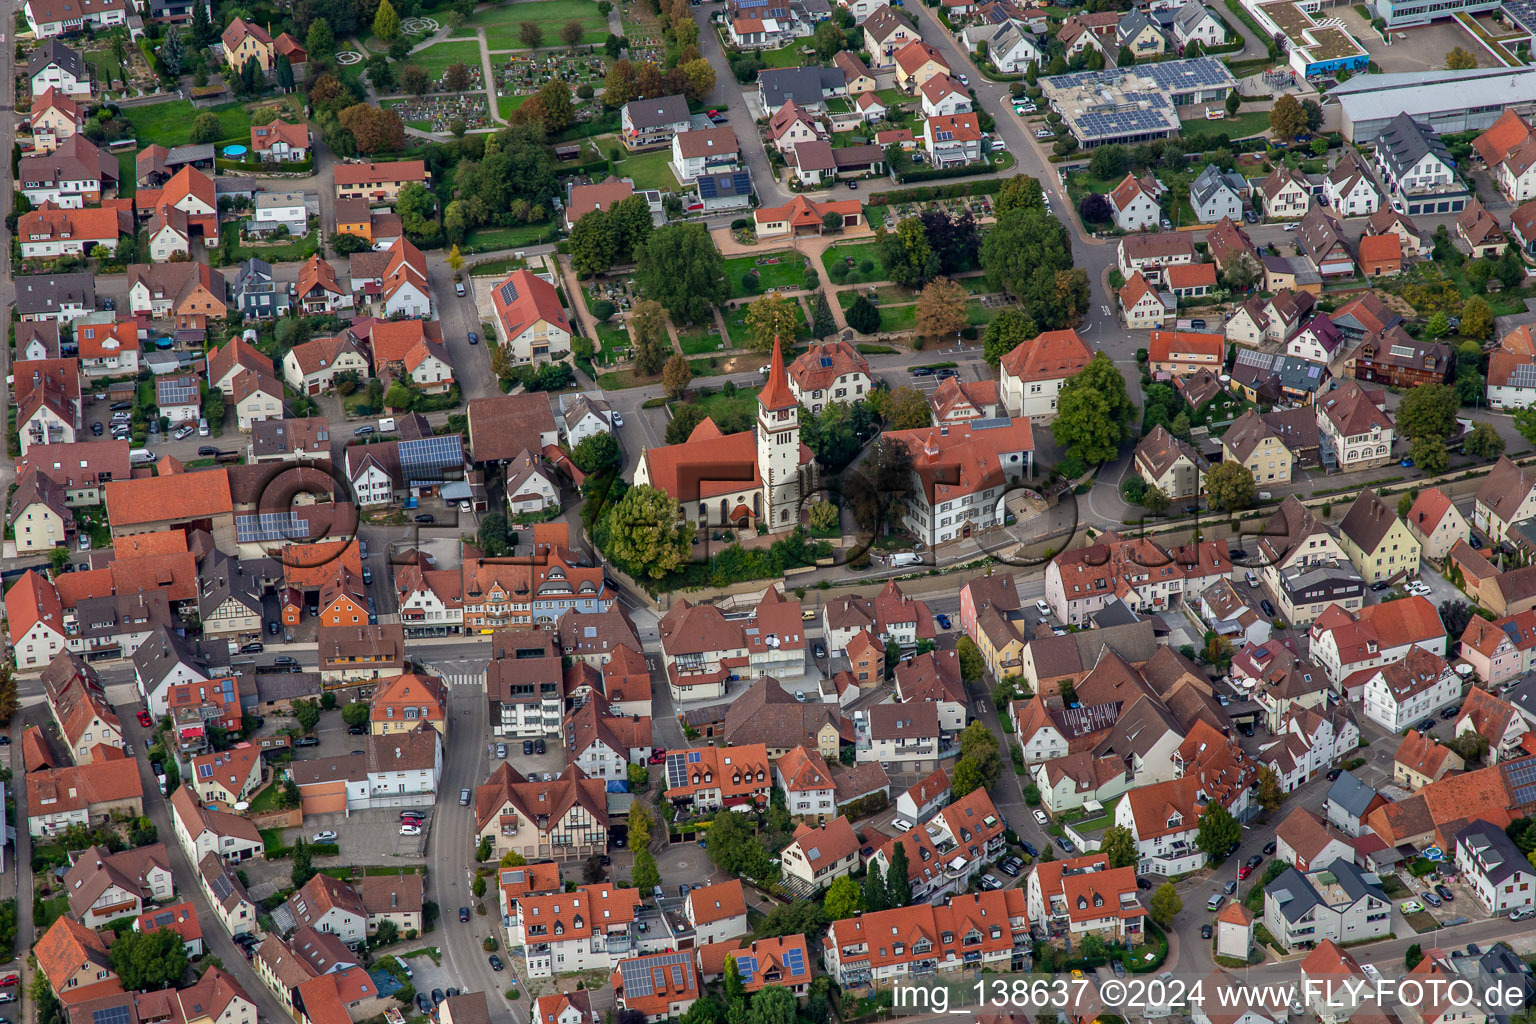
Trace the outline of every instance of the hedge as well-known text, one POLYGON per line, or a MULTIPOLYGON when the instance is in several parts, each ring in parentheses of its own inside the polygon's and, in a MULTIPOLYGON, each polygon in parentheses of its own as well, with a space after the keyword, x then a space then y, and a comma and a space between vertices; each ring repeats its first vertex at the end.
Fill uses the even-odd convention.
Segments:
POLYGON ((240 161, 218 157, 215 161, 217 169, 253 173, 270 173, 277 170, 300 172, 311 172, 313 168, 313 157, 298 161, 271 162, 255 161, 240 161))
POLYGON ((945 186, 923 186, 869 194, 867 205, 872 206, 929 201, 934 199, 957 198, 968 195, 986 195, 1000 192, 1005 178, 996 178, 985 181, 975 182, 959 182, 945 186))
POLYGON ((556 176, 563 177, 574 175, 583 175, 606 174, 610 169, 609 161, 605 158, 568 166, 556 166, 556 176))
MULTIPOLYGON (((308 848, 313 856, 338 856, 340 851, 338 843, 307 843, 308 848)), ((285 859, 291 856, 293 852, 293 847, 267 847, 265 853, 266 859, 285 859)))
POLYGON ((989 161, 968 164, 961 168, 946 168, 926 167, 897 172, 895 175, 898 182, 904 184, 910 181, 921 181, 974 176, 994 173, 995 169, 989 161))

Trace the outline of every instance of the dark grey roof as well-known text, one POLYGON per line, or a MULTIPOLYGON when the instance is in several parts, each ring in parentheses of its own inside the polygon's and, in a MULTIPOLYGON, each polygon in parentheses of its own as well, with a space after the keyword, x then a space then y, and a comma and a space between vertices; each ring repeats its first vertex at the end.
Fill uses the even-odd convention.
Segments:
POLYGON ((1516 707, 1529 722, 1536 722, 1536 673, 1531 673, 1522 677, 1502 694, 1503 699, 1516 707))
POLYGON ((1246 187, 1246 183, 1240 175, 1223 172, 1213 164, 1207 164, 1200 174, 1190 186, 1190 197, 1195 206, 1202 206, 1208 202, 1220 191, 1229 190, 1240 200, 1246 187))
POLYGON ((1337 805, 1347 814, 1356 819, 1363 817, 1371 802, 1379 795, 1375 790, 1348 772, 1344 772, 1334 781, 1327 794, 1327 802, 1337 805))
POLYGON ((85 62, 81 54, 70 48, 55 38, 49 38, 31 54, 28 63, 28 77, 32 77, 51 64, 57 64, 62 70, 78 79, 84 79, 87 75, 85 62))
POLYGON ((1128 40, 1134 38, 1148 27, 1161 31, 1144 10, 1134 10, 1121 17, 1117 27, 1117 39, 1123 43, 1128 40))
POLYGON ((79 303, 87 310, 94 310, 96 303, 94 275, 89 273, 68 273, 66 274, 27 275, 15 277, 17 310, 24 316, 52 313, 71 303, 79 303))
POLYGON ((1394 178, 1400 178, 1427 154, 1432 154, 1449 168, 1455 165, 1446 147, 1435 130, 1417 122, 1405 112, 1401 112, 1388 123, 1375 142, 1378 159, 1384 164, 1394 178))
POLYGON ((1185 4, 1177 10, 1173 18, 1173 25, 1187 33, 1198 25, 1204 19, 1212 16, 1200 0, 1188 0, 1185 4))
POLYGON ((681 94, 651 99, 632 101, 624 107, 630 122, 635 128, 649 128, 690 121, 690 116, 685 98, 681 94))
POLYGON ((1289 921, 1293 922, 1302 918, 1313 908, 1321 904, 1322 900, 1306 877, 1294 867, 1288 867, 1265 888, 1266 903, 1274 899, 1281 914, 1289 921))
POLYGON ((200 615, 206 622, 220 606, 233 599, 260 616, 262 609, 261 582, 237 559, 215 550, 198 568, 198 606, 200 615))
POLYGON ((184 664, 206 676, 209 668, 201 662, 183 640, 169 629, 160 628, 150 635, 139 647, 133 656, 134 670, 146 689, 154 689, 179 664, 184 664))
POLYGON ((1140 617, 1126 604, 1118 598, 1111 598, 1102 609, 1090 616, 1095 626, 1102 629, 1116 626, 1133 625, 1141 621, 1140 617))
POLYGON ((1520 872, 1530 875, 1536 871, 1508 836, 1504 830, 1484 821, 1475 821, 1459 832, 1455 838, 1458 849, 1463 845, 1467 846, 1474 859, 1482 863, 1487 881, 1495 887, 1520 872))
POLYGON ((318 697, 322 689, 320 673, 316 672, 298 672, 296 673, 259 673, 254 676, 256 696, 259 703, 271 703, 276 701, 318 697))
POLYGON ((792 99, 801 106, 816 106, 823 103, 827 95, 845 89, 845 82, 842 72, 834 68, 814 66, 763 70, 758 79, 760 95, 767 112, 771 113, 792 99))

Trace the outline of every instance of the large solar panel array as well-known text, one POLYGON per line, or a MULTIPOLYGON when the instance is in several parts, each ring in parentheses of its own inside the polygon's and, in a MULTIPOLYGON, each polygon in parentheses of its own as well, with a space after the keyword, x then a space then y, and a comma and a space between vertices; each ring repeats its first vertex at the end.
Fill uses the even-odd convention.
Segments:
POLYGON ((448 480, 447 470, 461 471, 464 463, 462 435, 451 434, 399 441, 397 447, 401 472, 408 486, 431 486, 448 480))
POLYGON ((129 1007, 125 1004, 120 1004, 92 1011, 92 1024, 127 1024, 130 1019, 129 1007))
POLYGON ((707 174, 700 177, 697 182, 701 199, 733 195, 746 196, 751 190, 749 173, 744 170, 725 174, 707 174))
POLYGON ((655 993, 656 987, 652 971, 666 972, 663 977, 670 975, 671 989, 676 992, 687 987, 685 979, 691 978, 692 966, 692 953, 671 953, 623 961, 620 966, 625 999, 649 996, 655 993))
POLYGON ((1212 57, 1201 57, 1191 59, 1141 65, 1126 69, 1110 69, 1099 71, 1085 71, 1049 77, 1042 81, 1057 89, 1069 89, 1082 86, 1119 85, 1134 76, 1150 79, 1159 89, 1172 93, 1210 88, 1236 83, 1229 70, 1219 59, 1212 57))
POLYGON ((238 543, 261 543, 281 541, 307 541, 310 535, 310 528, 307 521, 292 511, 236 515, 237 539, 238 543))
POLYGON ((1095 138, 1114 137, 1172 131, 1178 128, 1179 123, 1170 106, 1159 105, 1148 108, 1133 106, 1086 111, 1073 119, 1073 123, 1084 136, 1095 138))

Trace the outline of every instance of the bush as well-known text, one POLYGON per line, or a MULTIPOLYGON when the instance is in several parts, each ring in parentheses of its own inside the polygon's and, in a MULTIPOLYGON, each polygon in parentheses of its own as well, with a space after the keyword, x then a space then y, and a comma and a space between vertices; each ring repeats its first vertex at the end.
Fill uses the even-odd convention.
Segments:
POLYGON ((616 307, 611 301, 604 299, 599 299, 590 304, 589 310, 594 318, 601 322, 609 320, 616 312, 616 307))

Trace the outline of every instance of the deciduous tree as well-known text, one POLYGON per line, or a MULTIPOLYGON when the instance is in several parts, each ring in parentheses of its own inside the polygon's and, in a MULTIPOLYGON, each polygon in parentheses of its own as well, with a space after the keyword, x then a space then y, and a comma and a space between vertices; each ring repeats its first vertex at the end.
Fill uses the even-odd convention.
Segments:
POLYGON ((1241 826, 1225 807, 1218 802, 1212 802, 1200 816, 1195 845, 1204 852, 1213 864, 1218 864, 1227 856, 1227 851, 1239 843, 1241 836, 1241 826))
POLYGON ((177 932, 167 927, 147 932, 125 930, 119 933, 110 950, 111 963, 121 982, 130 990, 159 990, 175 984, 182 978, 188 965, 188 958, 184 944, 177 932))
POLYGON ((648 485, 631 487, 610 510, 608 520, 609 555, 633 574, 658 579, 680 567, 690 554, 689 531, 678 503, 663 491, 648 485))
POLYGON ((863 894, 857 882, 852 877, 844 876, 834 880, 823 897, 823 904, 829 919, 840 920, 852 917, 854 913, 863 910, 863 894))
POLYGON ((1490 462, 1495 461, 1505 451, 1506 443, 1490 423, 1480 422, 1474 426, 1465 443, 1467 453, 1479 459, 1490 462))
POLYGON ((400 68, 398 77, 403 91, 419 96, 424 95, 429 87, 430 81, 424 68, 413 63, 400 68))
POLYGON ((1149 909, 1153 920, 1166 929, 1183 908, 1182 900, 1172 882, 1165 882, 1152 894, 1149 909))
POLYGON ((443 81, 445 91, 452 93, 462 93, 468 91, 470 84, 470 71, 468 66, 460 61, 448 65, 444 72, 443 81))
POLYGON ((585 29, 581 21, 573 19, 564 23, 560 30, 561 41, 574 52, 581 43, 585 34, 585 29))
POLYGON ((761 296, 753 301, 746 311, 745 318, 750 334, 750 346, 754 351, 765 352, 772 350, 775 337, 792 340, 799 318, 800 311, 797 301, 777 293, 761 296))
POLYGON ((881 409, 887 430, 902 430, 915 429, 926 425, 931 420, 931 411, 923 394, 915 388, 905 385, 892 390, 886 394, 881 402, 881 409))
POLYGON ((957 334, 967 323, 965 304, 968 296, 964 288, 956 282, 947 278, 937 278, 929 283, 918 296, 916 307, 916 322, 919 333, 938 338, 951 334, 957 334))
POLYGON ((1222 511, 1240 511, 1251 507, 1257 498, 1257 488, 1252 474, 1248 467, 1239 462, 1222 461, 1205 474, 1205 483, 1211 509, 1222 511))
POLYGON ((634 280, 642 294, 661 303, 676 321, 689 324, 702 321, 708 313, 711 305, 723 301, 727 293, 722 259, 705 226, 700 223, 667 224, 653 231, 637 254, 637 266, 634 280))
POLYGON ((537 49, 543 44, 543 29, 537 22, 529 21, 519 23, 519 38, 524 47, 530 49, 537 49))
POLYGON ((955 646, 962 679, 967 684, 980 681, 986 669, 985 659, 976 643, 968 636, 961 636, 955 646))
POLYGON ((1127 393, 1124 378, 1104 352, 1097 352, 1085 368, 1064 382, 1058 396, 1058 415, 1052 425, 1053 437, 1066 453, 1092 465, 1111 461, 1117 456, 1120 444, 1126 439, 1135 408, 1127 393))
POLYGON ((685 391, 693 375, 686 359, 682 354, 674 353, 668 360, 664 368, 662 380, 663 388, 669 398, 676 399, 685 391))
POLYGON ((983 332, 984 359, 995 369, 1000 366, 1001 359, 1020 344, 1037 336, 1039 332, 1032 318, 1019 307, 1007 307, 998 313, 983 332))
POLYGON ((1432 436, 1444 441, 1456 427, 1456 415, 1461 403, 1452 388, 1441 384, 1419 386, 1408 390, 1397 409, 1396 422, 1398 433, 1411 440, 1426 436, 1432 436))
POLYGON ((1450 70, 1467 70, 1477 67, 1477 60, 1475 56, 1461 46, 1456 46, 1445 55, 1445 67, 1450 70))
POLYGON ((1287 142, 1294 139, 1306 129, 1306 114, 1297 98, 1293 94, 1285 93, 1276 100, 1270 112, 1269 122, 1272 133, 1279 139, 1287 142))

